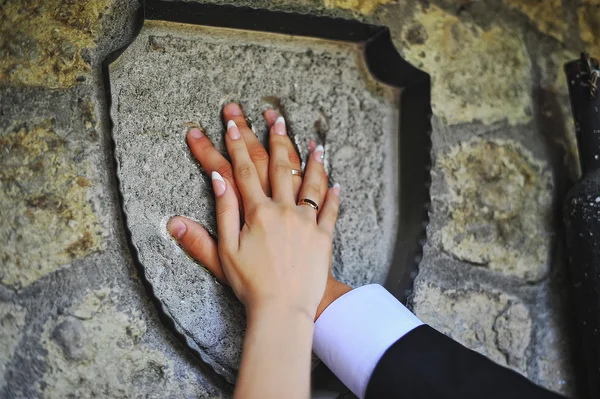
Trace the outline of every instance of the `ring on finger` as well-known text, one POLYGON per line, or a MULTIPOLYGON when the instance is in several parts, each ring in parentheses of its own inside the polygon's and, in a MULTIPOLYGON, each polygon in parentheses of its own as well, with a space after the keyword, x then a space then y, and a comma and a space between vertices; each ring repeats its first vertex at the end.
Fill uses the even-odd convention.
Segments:
POLYGON ((302 177, 303 175, 302 171, 298 169, 291 169, 291 172, 293 176, 297 176, 302 177))
POLYGON ((310 199, 306 198, 303 198, 299 200, 297 205, 299 206, 302 205, 307 205, 311 207, 316 211, 320 210, 319 209, 319 205, 318 207, 317 203, 310 199))

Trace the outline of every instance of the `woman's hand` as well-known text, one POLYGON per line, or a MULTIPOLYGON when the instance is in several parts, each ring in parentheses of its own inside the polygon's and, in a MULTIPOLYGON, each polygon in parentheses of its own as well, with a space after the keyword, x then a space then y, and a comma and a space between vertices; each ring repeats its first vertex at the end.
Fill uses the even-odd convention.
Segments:
MULTIPOLYGON (((214 176, 223 176, 223 184, 219 179, 213 180, 217 201, 218 214, 220 197, 225 195, 225 203, 232 204, 234 200, 243 210, 247 223, 239 234, 236 252, 229 247, 221 252, 212 238, 199 224, 182 217, 175 217, 169 222, 168 229, 187 252, 204 265, 221 281, 232 285, 236 295, 247 305, 252 303, 263 306, 263 299, 281 295, 276 291, 289 279, 293 279, 301 287, 296 275, 272 273, 273 261, 287 261, 293 256, 295 265, 310 262, 309 268, 322 261, 316 259, 325 248, 318 247, 327 243, 331 246, 331 234, 337 213, 339 186, 327 190, 327 179, 322 163, 322 147, 317 147, 314 142, 308 143, 311 153, 304 178, 291 175, 291 168, 300 170, 300 160, 289 138, 285 133, 285 122, 275 123, 279 115, 273 110, 266 110, 264 116, 271 130, 271 158, 247 125, 241 110, 237 104, 230 103, 223 110, 224 122, 233 121, 237 127, 228 128, 226 143, 238 173, 234 176, 234 168, 215 148, 199 129, 189 130, 188 141, 190 148, 205 170, 218 172, 214 176), (246 235, 249 243, 258 237, 251 225, 260 226, 272 218, 279 218, 286 223, 277 223, 277 230, 263 228, 261 242, 277 242, 266 237, 277 239, 283 242, 309 244, 311 239, 318 237, 318 246, 297 257, 293 254, 294 247, 280 247, 268 263, 267 253, 274 248, 263 248, 264 253, 244 244, 246 235), (263 193, 255 199, 250 213, 241 192, 243 187, 257 187, 257 180, 263 193), (291 195, 285 194, 285 202, 267 198, 274 189, 277 180, 287 185, 291 195), (295 207, 301 187, 305 187, 302 194, 322 206, 318 213, 308 206, 295 207), (245 150, 243 167, 237 166, 232 149, 240 151, 238 142, 245 150), (244 270, 239 260, 243 257, 259 263, 250 270, 244 270), (247 278, 258 281, 249 285, 250 291, 243 288, 247 278), (236 184, 239 174, 244 175, 242 184, 236 184), (312 217, 313 230, 308 228, 307 220, 312 217), (235 194, 235 198, 228 196, 229 190, 235 194), (292 241, 288 241, 289 235, 293 235, 292 241), (279 177, 270 177, 270 172, 279 177), (282 176, 287 169, 288 174, 282 176)), ((328 267, 329 271, 325 293, 317 309, 316 318, 333 301, 351 289, 331 277, 331 251, 329 247, 328 267)), ((298 299, 288 286, 286 296, 290 303, 280 305, 291 306, 298 305, 298 299)), ((304 311, 313 294, 304 291, 302 302, 304 311)), ((310 288, 320 292, 321 287, 313 282, 310 288)), ((219 238, 223 234, 219 226, 219 238)), ((252 194, 260 194, 258 189, 252 194)))

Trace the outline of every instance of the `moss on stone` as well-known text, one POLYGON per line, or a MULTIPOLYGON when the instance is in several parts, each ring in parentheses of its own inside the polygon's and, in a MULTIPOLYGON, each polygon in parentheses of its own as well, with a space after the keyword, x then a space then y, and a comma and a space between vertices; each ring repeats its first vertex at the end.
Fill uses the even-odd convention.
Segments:
POLYGON ((537 0, 504 0, 509 6, 527 16, 533 25, 541 32, 562 41, 567 37, 569 27, 565 17, 564 9, 562 4, 562 0, 547 0, 543 1, 537 0))
POLYGON ((15 85, 38 86, 53 88, 63 88, 72 86, 89 74, 89 66, 82 53, 82 49, 92 47, 100 28, 103 15, 111 1, 107 0, 78 1, 74 0, 40 0, 26 1, 10 0, 4 2, 0 8, 0 81, 15 85))
POLYGON ((424 9, 418 9, 412 24, 406 24, 402 29, 403 52, 408 61, 432 74, 432 105, 435 114, 451 125, 478 120, 486 124, 506 119, 512 124, 527 122, 531 117, 531 101, 529 92, 531 84, 530 63, 525 47, 520 36, 499 25, 493 25, 487 30, 469 22, 463 21, 435 6, 424 9))
POLYGON ((331 8, 337 8, 348 9, 354 11, 360 12, 362 14, 366 15, 370 14, 375 11, 376 8, 383 4, 388 4, 392 2, 392 0, 323 0, 326 7, 331 8))
POLYGON ((578 14, 579 26, 581 34, 581 37, 586 47, 585 50, 592 54, 595 58, 600 58, 600 0, 584 0, 578 10, 578 14))
POLYGON ((552 180, 550 172, 526 150, 513 142, 474 140, 456 147, 439 161, 448 185, 450 198, 447 204, 450 220, 442 231, 442 245, 444 250, 461 260, 530 281, 537 281, 548 273, 551 237, 551 206, 552 180))
POLYGON ((8 131, 0 133, 0 151, 4 154, 0 160, 0 204, 0 216, 4 222, 0 228, 0 279, 2 283, 19 287, 27 285, 76 259, 87 255, 100 249, 102 240, 102 229, 87 197, 87 191, 90 181, 85 177, 87 166, 75 163, 67 142, 54 131, 52 121, 48 120, 36 125, 21 124, 8 131))

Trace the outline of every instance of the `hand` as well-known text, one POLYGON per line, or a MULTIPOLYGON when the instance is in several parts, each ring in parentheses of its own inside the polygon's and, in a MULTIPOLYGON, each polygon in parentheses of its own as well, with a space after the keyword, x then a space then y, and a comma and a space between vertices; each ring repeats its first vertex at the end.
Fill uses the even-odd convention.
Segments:
MULTIPOLYGON (((176 217, 169 222, 168 227, 170 232, 190 255, 204 265, 223 283, 229 284, 218 253, 217 245, 208 232, 198 224, 186 218, 176 217)), ((224 106, 223 115, 225 122, 232 120, 236 123, 249 153, 265 196, 269 196, 271 192, 271 183, 269 179, 269 156, 264 148, 247 125, 241 109, 237 104, 232 103, 224 106)), ((234 177, 231 165, 214 147, 208 138, 198 129, 191 129, 187 138, 191 151, 206 171, 216 171, 227 181, 227 185, 234 191, 241 207, 242 199, 234 177)), ((318 148, 312 139, 309 145, 312 159, 318 162, 309 161, 306 174, 304 180, 310 184, 315 196, 311 197, 319 204, 323 204, 327 193, 327 179, 324 169, 321 164, 320 151, 314 152, 318 148)), ((329 273, 325 293, 317 309, 316 318, 332 302, 340 296, 349 291, 350 287, 336 280, 331 274, 331 256, 329 262, 329 273)), ((283 135, 279 143, 286 149, 290 165, 295 169, 300 169, 300 159, 287 135, 283 135)), ((266 110, 264 115, 271 132, 279 115, 275 110, 266 110)), ((294 202, 298 199, 302 181, 299 176, 293 176, 292 181, 294 202)), ((339 188, 333 188, 334 194, 339 195, 339 188)))

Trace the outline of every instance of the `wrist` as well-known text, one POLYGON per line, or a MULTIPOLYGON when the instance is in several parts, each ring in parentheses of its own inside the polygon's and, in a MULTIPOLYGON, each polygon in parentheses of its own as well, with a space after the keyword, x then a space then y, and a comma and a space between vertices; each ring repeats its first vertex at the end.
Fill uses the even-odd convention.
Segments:
POLYGON ((327 307, 336 300, 343 295, 352 290, 351 287, 337 280, 332 276, 330 276, 327 282, 326 290, 324 296, 317 309, 314 321, 316 321, 327 307))
POLYGON ((309 309, 295 305, 288 304, 275 301, 267 301, 269 302, 255 303, 246 307, 248 322, 250 323, 255 320, 267 319, 274 323, 279 320, 294 323, 306 320, 313 322, 313 316, 316 312, 309 309))

